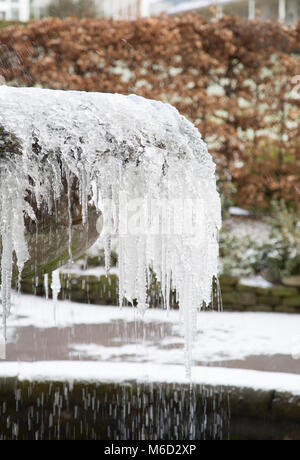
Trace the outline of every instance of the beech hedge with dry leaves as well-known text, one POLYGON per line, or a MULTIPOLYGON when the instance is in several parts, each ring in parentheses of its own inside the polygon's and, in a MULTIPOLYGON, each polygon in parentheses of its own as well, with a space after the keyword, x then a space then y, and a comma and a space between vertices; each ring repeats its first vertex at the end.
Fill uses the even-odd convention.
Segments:
POLYGON ((296 207, 300 206, 300 23, 290 27, 277 23, 248 22, 235 16, 228 16, 218 20, 208 20, 196 14, 187 14, 179 17, 149 18, 131 22, 96 19, 82 19, 70 18, 63 20, 51 18, 31 23, 27 26, 11 26, 0 31, 0 73, 8 83, 18 85, 37 85, 50 88, 108 92, 135 93, 150 98, 162 100, 173 104, 199 128, 217 164, 220 184, 224 198, 244 207, 266 209, 271 199, 283 198, 296 207))

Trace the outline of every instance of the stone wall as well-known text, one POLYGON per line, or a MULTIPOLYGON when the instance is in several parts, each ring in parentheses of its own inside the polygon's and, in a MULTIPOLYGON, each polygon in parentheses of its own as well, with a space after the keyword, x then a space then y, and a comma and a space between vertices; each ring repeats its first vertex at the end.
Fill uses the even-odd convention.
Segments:
MULTIPOLYGON (((244 284, 240 278, 232 276, 222 275, 220 281, 223 309, 226 311, 250 311, 296 313, 300 313, 300 286, 294 286, 286 285, 290 283, 296 284, 300 280, 296 277, 283 280, 286 284, 275 285, 271 287, 266 288, 244 284)), ((118 278, 116 274, 112 274, 107 277, 104 275, 98 276, 84 275, 84 271, 80 274, 61 274, 62 291, 59 298, 68 299, 77 302, 105 305, 117 305, 119 301, 118 294, 118 278)), ((27 293, 41 295, 45 295, 42 276, 35 279, 22 280, 22 292, 27 293)), ((161 304, 161 297, 157 286, 153 285, 149 294, 149 301, 150 305, 156 307, 161 304)), ((175 294, 172 293, 170 299, 172 307, 177 307, 175 300, 175 294)), ((51 284, 51 276, 49 276, 49 284, 51 284)))
POLYGON ((223 306, 224 310, 241 311, 257 311, 272 312, 300 313, 300 286, 296 284, 300 282, 300 278, 296 277, 283 279, 283 284, 274 285, 267 288, 245 284, 237 277, 222 275, 220 279, 223 306))

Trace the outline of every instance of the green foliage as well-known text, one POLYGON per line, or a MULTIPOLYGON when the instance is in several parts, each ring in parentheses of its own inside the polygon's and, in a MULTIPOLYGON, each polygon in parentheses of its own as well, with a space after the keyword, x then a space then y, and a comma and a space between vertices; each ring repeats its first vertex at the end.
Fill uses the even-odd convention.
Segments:
POLYGON ((0 29, 3 29, 10 26, 21 26, 19 25, 25 26, 28 24, 23 22, 17 21, 12 21, 0 20, 0 29))
POLYGON ((300 212, 290 211, 282 199, 280 202, 272 202, 272 216, 266 220, 270 227, 269 242, 263 246, 261 257, 261 270, 265 271, 268 278, 273 281, 278 281, 283 277, 298 274, 300 273, 300 212))
POLYGON ((220 249, 221 265, 220 269, 223 274, 228 274, 241 276, 242 275, 251 275, 259 270, 259 264, 261 251, 260 244, 247 236, 239 236, 231 234, 230 230, 225 227, 220 234, 219 245, 220 243, 220 249))
POLYGON ((199 129, 217 165, 218 185, 225 197, 226 207, 231 203, 246 209, 267 210, 272 199, 283 199, 299 208, 300 144, 300 107, 297 86, 292 77, 300 73, 299 39, 300 35, 300 22, 289 27, 279 22, 247 21, 236 16, 225 15, 218 20, 210 21, 197 14, 190 13, 177 17, 142 18, 135 21, 115 21, 100 19, 58 19, 67 16, 94 16, 94 5, 89 9, 90 0, 51 0, 50 14, 57 17, 32 22, 26 27, 11 27, 0 31, 2 75, 6 82, 11 82, 15 85, 40 86, 55 89, 109 92, 116 92, 127 95, 133 93, 144 97, 171 103, 199 129), (16 66, 16 55, 21 57, 16 66))
MULTIPOLYGON (((85 258, 85 262, 86 268, 92 268, 100 266, 105 266, 105 254, 104 249, 101 249, 97 255, 87 255, 85 258)), ((117 264, 117 254, 113 249, 111 252, 110 261, 110 266, 114 268, 117 264)))
POLYGON ((272 202, 272 215, 265 219, 268 229, 268 237, 267 241, 258 240, 248 235, 234 235, 229 228, 225 224, 220 236, 221 271, 226 274, 247 275, 260 273, 267 279, 273 282, 279 282, 283 277, 288 276, 295 275, 300 273, 300 212, 288 209, 286 204, 283 200, 279 202, 272 202))

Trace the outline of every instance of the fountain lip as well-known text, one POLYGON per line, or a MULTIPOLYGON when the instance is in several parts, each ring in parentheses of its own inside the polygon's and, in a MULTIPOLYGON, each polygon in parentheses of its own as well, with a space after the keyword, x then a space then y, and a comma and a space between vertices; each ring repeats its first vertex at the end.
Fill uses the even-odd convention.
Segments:
POLYGON ((0 123, 0 166, 1 164, 1 160, 5 161, 10 155, 11 154, 15 155, 16 154, 21 155, 21 149, 20 140, 11 132, 7 131, 5 127, 0 123))
MULTIPOLYGON (((0 86, 0 124, 8 131, 16 136, 22 142, 22 131, 36 129, 35 120, 43 121, 44 127, 43 132, 38 132, 37 136, 45 135, 47 130, 49 137, 54 134, 59 138, 59 131, 69 134, 77 122, 76 128, 80 130, 83 138, 87 131, 83 129, 81 120, 85 119, 88 124, 90 135, 93 130, 100 140, 108 142, 110 136, 112 141, 106 143, 104 152, 115 156, 121 155, 127 162, 138 160, 142 149, 145 156, 145 149, 155 149, 157 154, 163 154, 167 158, 181 159, 187 156, 191 157, 197 155, 202 166, 206 168, 206 175, 215 174, 215 165, 207 150, 199 132, 194 125, 178 112, 176 108, 167 103, 142 97, 134 94, 122 95, 115 93, 100 93, 80 91, 70 91, 47 89, 31 87, 16 87, 0 86), (132 138, 129 146, 127 141, 130 134, 132 138)), ((51 148, 55 143, 52 136, 51 141, 51 148)))

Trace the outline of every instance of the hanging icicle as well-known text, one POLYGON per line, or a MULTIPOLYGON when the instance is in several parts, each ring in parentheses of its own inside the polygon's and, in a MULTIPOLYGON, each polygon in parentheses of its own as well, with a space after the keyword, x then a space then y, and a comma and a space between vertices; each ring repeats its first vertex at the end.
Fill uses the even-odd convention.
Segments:
MULTIPOLYGON (((110 268, 111 236, 117 236, 119 241, 120 305, 124 298, 137 305, 142 313, 147 307, 147 291, 152 272, 161 286, 165 307, 169 308, 169 291, 175 287, 182 314, 187 374, 189 375, 192 361, 192 338, 195 325, 195 311, 211 301, 212 280, 217 274, 218 244, 218 230, 221 225, 220 199, 216 189, 215 166, 197 129, 171 106, 139 97, 94 93, 56 91, 27 88, 10 88, 1 86, 0 91, 0 125, 17 137, 21 147, 21 155, 9 156, 9 161, 0 161, 0 232, 2 243, 1 270, 2 300, 4 331, 10 304, 10 289, 12 273, 12 256, 14 251, 20 273, 28 256, 24 233, 24 213, 34 220, 34 214, 26 200, 29 192, 39 207, 43 202, 51 214, 53 201, 59 198, 63 190, 62 177, 67 181, 70 194, 70 178, 77 178, 79 185, 79 197, 84 221, 88 221, 88 207, 91 200, 103 214, 106 270, 110 268), (33 142, 39 142, 39 155, 32 151, 33 142)), ((57 298, 59 290, 58 276, 54 273, 52 284, 53 297, 57 298)))

